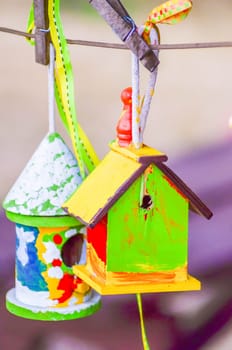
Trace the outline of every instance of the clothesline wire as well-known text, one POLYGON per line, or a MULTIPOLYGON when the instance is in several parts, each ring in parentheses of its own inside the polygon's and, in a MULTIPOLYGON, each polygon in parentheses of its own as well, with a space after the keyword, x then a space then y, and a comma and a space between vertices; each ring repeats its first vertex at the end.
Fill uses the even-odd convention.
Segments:
MULTIPOLYGON (((232 41, 222 41, 220 42, 212 42, 190 43, 167 44, 154 45, 150 47, 153 49, 156 50, 171 50, 188 49, 192 49, 215 48, 227 48, 232 47, 232 41)), ((72 45, 76 45, 94 47, 106 48, 115 49, 127 50, 128 48, 123 44, 104 42, 94 41, 80 40, 70 39, 66 39, 68 44, 72 45)), ((10 28, 4 27, 0 27, 0 32, 11 34, 33 39, 36 35, 21 31, 10 28)))

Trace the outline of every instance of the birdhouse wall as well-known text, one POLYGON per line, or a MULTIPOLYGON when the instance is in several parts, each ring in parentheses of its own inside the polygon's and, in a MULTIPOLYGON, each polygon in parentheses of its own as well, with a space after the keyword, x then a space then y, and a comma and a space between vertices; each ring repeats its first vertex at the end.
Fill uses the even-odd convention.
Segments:
POLYGON ((17 299, 26 304, 44 307, 68 307, 72 298, 72 305, 81 303, 88 298, 89 286, 73 275, 72 268, 66 265, 62 257, 62 249, 67 241, 79 233, 79 227, 67 228, 69 227, 53 228, 35 227, 16 224, 16 295, 17 299))
POLYGON ((37 249, 35 243, 37 241, 39 233, 39 229, 35 227, 28 226, 16 224, 16 283, 17 285, 16 292, 18 299, 22 298, 21 289, 24 289, 26 295, 26 289, 33 292, 43 292, 48 293, 48 287, 42 273, 46 270, 46 266, 43 262, 38 259, 37 254, 37 249))
POLYGON ((100 275, 104 278, 106 270, 106 252, 107 230, 107 215, 93 228, 88 228, 87 231, 87 260, 88 268, 100 275))
POLYGON ((151 165, 146 170, 142 176, 138 178, 113 206, 109 211, 108 216, 107 262, 107 271, 118 272, 132 272, 136 273, 163 272, 174 272, 179 275, 182 274, 182 279, 186 278, 188 231, 188 201, 155 165, 151 165))

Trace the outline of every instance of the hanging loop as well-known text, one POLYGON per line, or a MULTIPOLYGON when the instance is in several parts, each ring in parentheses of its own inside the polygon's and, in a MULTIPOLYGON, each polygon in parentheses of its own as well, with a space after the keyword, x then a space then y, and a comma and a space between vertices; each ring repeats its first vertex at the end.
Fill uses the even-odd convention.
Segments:
MULTIPOLYGON (((152 98, 154 94, 155 87, 157 79, 158 72, 158 68, 156 68, 150 75, 148 84, 147 88, 143 102, 143 106, 141 107, 140 124, 140 143, 144 142, 143 141, 143 136, 146 125, 147 120, 150 109, 152 98)), ((160 34, 158 29, 157 26, 151 25, 149 33, 146 31, 147 27, 146 25, 141 27, 141 31, 143 31, 142 36, 143 34, 150 45, 158 45, 160 42, 160 34)), ((159 55, 159 50, 155 50, 155 53, 158 58, 159 55)))
POLYGON ((49 56, 48 75, 48 102, 49 122, 49 133, 54 133, 55 131, 55 92, 54 94, 55 88, 54 74, 55 66, 55 51, 54 47, 52 43, 50 43, 49 50, 49 56))
MULTIPOLYGON (((134 55, 132 55, 132 141, 134 148, 139 149, 143 144, 143 135, 145 127, 151 104, 152 98, 154 94, 154 90, 157 78, 158 68, 151 72, 146 92, 141 105, 140 98, 140 83, 139 62, 138 58, 134 55)), ((146 25, 140 27, 138 31, 140 35, 144 38, 149 45, 159 44, 159 39, 160 37, 158 28, 152 24, 148 33, 146 25)), ((155 50, 155 54, 158 58, 158 50, 155 50)))
POLYGON ((140 70, 139 61, 138 57, 134 54, 132 54, 132 143, 135 148, 138 149, 141 147, 140 136, 140 70))

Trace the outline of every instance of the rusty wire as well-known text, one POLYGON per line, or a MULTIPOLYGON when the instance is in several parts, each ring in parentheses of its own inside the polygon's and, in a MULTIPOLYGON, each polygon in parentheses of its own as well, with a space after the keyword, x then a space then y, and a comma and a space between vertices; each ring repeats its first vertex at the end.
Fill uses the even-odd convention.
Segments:
MULTIPOLYGON (((167 50, 178 50, 182 49, 183 50, 187 49, 220 48, 227 48, 232 47, 232 41, 224 41, 220 42, 212 42, 190 43, 165 44, 155 45, 151 46, 152 49, 167 50)), ((110 49, 116 49, 127 50, 128 48, 123 44, 104 42, 95 41, 91 41, 72 39, 66 39, 67 43, 71 45, 79 45, 83 46, 96 47, 110 49)), ((36 35, 21 31, 10 28, 4 27, 0 27, 0 32, 6 33, 33 39, 36 35)))

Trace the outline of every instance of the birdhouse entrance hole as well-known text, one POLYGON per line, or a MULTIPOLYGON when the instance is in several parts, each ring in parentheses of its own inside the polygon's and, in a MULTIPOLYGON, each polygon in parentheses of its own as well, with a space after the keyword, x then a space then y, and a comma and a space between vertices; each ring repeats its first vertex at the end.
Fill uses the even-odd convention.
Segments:
POLYGON ((140 207, 144 209, 148 210, 152 207, 153 203, 151 196, 146 194, 146 195, 143 196, 142 202, 140 207))
POLYGON ((79 263, 81 259, 83 246, 84 242, 84 238, 82 234, 76 234, 68 239, 63 246, 61 252, 61 256, 65 265, 69 267, 71 267, 74 265, 79 263))

